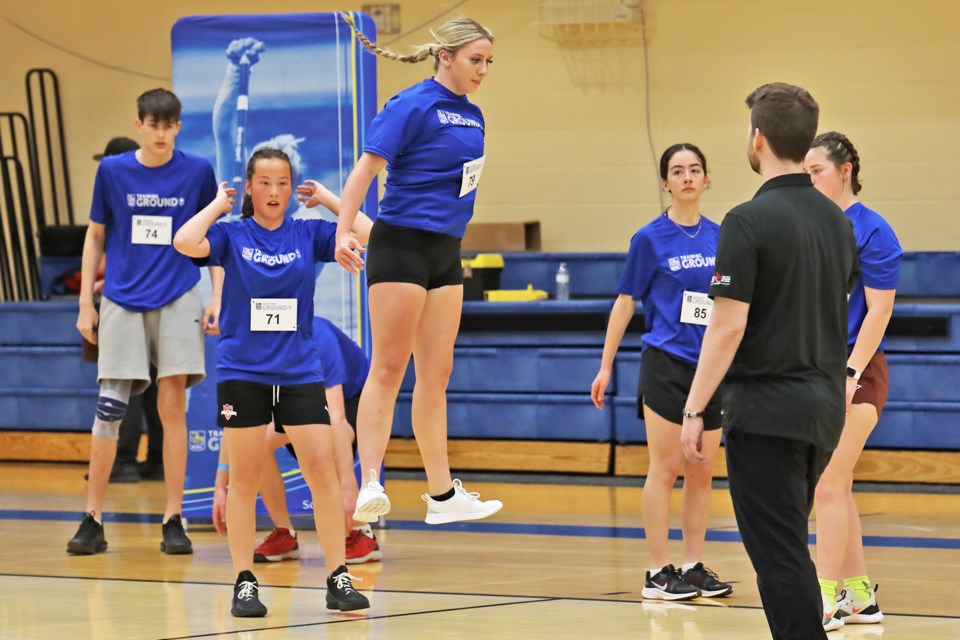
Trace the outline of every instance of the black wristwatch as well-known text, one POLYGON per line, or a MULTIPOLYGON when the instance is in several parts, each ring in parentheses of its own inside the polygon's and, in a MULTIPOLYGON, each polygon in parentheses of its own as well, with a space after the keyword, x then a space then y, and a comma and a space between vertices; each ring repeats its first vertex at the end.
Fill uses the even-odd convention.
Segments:
POLYGON ((858 371, 854 368, 847 366, 846 369, 846 378, 854 380, 859 380, 861 376, 861 372, 858 371))
POLYGON ((683 418, 697 418, 701 417, 706 413, 703 411, 692 411, 688 409, 684 409, 683 414, 683 418))

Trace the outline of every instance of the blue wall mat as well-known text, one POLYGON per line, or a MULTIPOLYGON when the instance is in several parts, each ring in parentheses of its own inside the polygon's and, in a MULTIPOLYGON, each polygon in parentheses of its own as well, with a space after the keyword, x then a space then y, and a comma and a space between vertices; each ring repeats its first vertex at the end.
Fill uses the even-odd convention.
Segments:
MULTIPOLYGON (((538 349, 502 347, 455 348, 455 362, 448 389, 452 392, 486 393, 490 392, 513 393, 565 393, 580 394, 589 393, 590 386, 599 366, 601 351, 596 349, 548 348, 538 349)), ((412 361, 403 382, 401 390, 411 391, 416 380, 412 361)))
POLYGON ((898 448, 909 449, 960 450, 960 402, 941 403, 937 402, 907 402, 889 401, 879 422, 867 442, 868 447, 898 448))
POLYGON ((48 387, 12 388, 0 388, 0 429, 58 431, 90 431, 98 393, 96 388, 59 388, 54 390, 48 387))
POLYGON ((82 362, 80 347, 53 347, 37 346, 35 347, 0 347, 0 386, 47 387, 52 389, 51 394, 64 387, 96 386, 97 368, 96 363, 82 362))
MULTIPOLYGON (((472 394, 448 393, 448 435, 454 438, 526 439, 539 440, 592 441, 609 441, 612 435, 612 413, 595 409, 587 394, 579 397, 566 395, 472 394)), ((411 393, 401 393, 396 406, 393 436, 413 436, 410 418, 411 393)))
POLYGON ((31 345, 78 346, 80 338, 75 327, 77 316, 77 301, 73 300, 64 302, 42 302, 4 303, 0 304, 0 345, 31 345))
POLYGON ((941 297, 946 296, 960 296, 960 252, 906 252, 903 257, 897 290, 897 296, 941 297))
POLYGON ((889 401, 925 401, 960 402, 960 355, 910 354, 887 353, 889 373, 889 401))

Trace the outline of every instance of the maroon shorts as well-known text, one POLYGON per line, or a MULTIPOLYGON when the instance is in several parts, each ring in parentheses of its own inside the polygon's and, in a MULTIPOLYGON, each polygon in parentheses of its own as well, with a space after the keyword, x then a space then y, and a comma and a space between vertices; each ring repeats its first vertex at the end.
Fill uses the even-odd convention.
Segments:
POLYGON ((871 359, 862 373, 858 383, 860 387, 855 393, 851 404, 870 404, 875 407, 879 419, 888 397, 888 367, 884 352, 877 351, 871 359))

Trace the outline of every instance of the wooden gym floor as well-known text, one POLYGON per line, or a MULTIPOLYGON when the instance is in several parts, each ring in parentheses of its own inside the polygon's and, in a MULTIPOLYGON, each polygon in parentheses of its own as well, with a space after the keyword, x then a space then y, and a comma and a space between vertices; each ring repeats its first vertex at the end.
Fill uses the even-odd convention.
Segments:
MULTIPOLYGON (((0 639, 117 639, 228 638, 266 640, 310 638, 647 638, 657 640, 745 640, 769 638, 750 565, 739 539, 726 490, 715 490, 705 562, 736 587, 732 597, 679 604, 643 601, 640 595, 646 558, 639 513, 641 488, 622 486, 468 483, 468 489, 504 500, 505 510, 487 521, 430 528, 423 524, 422 481, 392 480, 387 484, 394 507, 386 531, 377 532, 385 561, 351 568, 372 601, 372 608, 357 616, 328 612, 324 606, 324 572, 319 545, 312 531, 300 533, 303 560, 255 566, 269 616, 261 619, 235 619, 228 613, 234 577, 225 540, 210 530, 196 527, 190 532, 196 552, 191 556, 168 557, 159 552, 162 485, 157 482, 110 486, 106 530, 110 551, 93 557, 68 557, 64 546, 76 529, 86 493, 83 464, 0 463, 0 639)), ((828 635, 833 640, 907 640, 960 638, 960 605, 952 598, 960 588, 960 495, 859 493, 871 577, 880 583, 879 601, 887 616, 882 625, 849 625, 828 635)), ((679 560, 680 542, 673 542, 674 557, 679 560)))

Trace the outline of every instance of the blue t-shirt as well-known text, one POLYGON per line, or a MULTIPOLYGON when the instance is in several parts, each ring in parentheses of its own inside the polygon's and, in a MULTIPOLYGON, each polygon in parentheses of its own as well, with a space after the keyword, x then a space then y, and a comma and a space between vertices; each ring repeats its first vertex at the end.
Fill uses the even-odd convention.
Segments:
POLYGON ((481 111, 464 96, 456 95, 431 78, 401 92, 389 100, 370 125, 364 149, 388 160, 385 193, 379 205, 378 218, 395 225, 410 227, 462 237, 473 212, 476 189, 460 197, 464 164, 484 156, 484 120, 481 111))
POLYGON ((285 219, 280 227, 271 231, 262 227, 251 218, 213 224, 207 234, 211 252, 209 257, 197 261, 221 266, 225 269, 220 319, 221 334, 217 351, 217 380, 240 380, 272 385, 293 385, 324 381, 320 358, 313 331, 314 263, 333 261, 336 225, 323 220, 285 219), (252 298, 297 298, 296 331, 250 331, 252 298))
POLYGON ((648 332, 643 337, 643 348, 655 347, 690 364, 698 363, 705 329, 703 325, 680 322, 683 291, 707 293, 714 271, 720 226, 701 215, 702 226, 697 233, 697 226, 680 228, 663 213, 654 220, 637 231, 631 241, 625 270, 617 286, 617 293, 641 300, 648 332), (695 239, 686 234, 695 234, 695 239))
MULTIPOLYGON (((867 311, 864 286, 879 290, 896 290, 903 251, 894 232, 888 223, 876 212, 857 202, 844 212, 852 222, 861 270, 861 277, 856 283, 849 297, 848 346, 852 351, 867 311)), ((884 350, 885 340, 881 340, 878 350, 884 350)))
POLYGON ((215 198, 217 187, 213 169, 205 158, 174 150, 171 160, 160 167, 146 167, 137 160, 135 151, 102 158, 97 171, 89 220, 105 225, 105 250, 108 257, 105 275, 104 296, 126 309, 135 312, 144 312, 160 308, 179 298, 200 280, 199 268, 189 258, 177 252, 172 245, 136 244, 132 242, 133 216, 166 216, 172 218, 171 238, 184 223, 215 198))
POLYGON ((349 400, 360 395, 370 369, 370 362, 357 344, 330 321, 320 317, 315 317, 313 322, 315 339, 320 355, 324 385, 328 387, 343 385, 343 400, 349 400))

